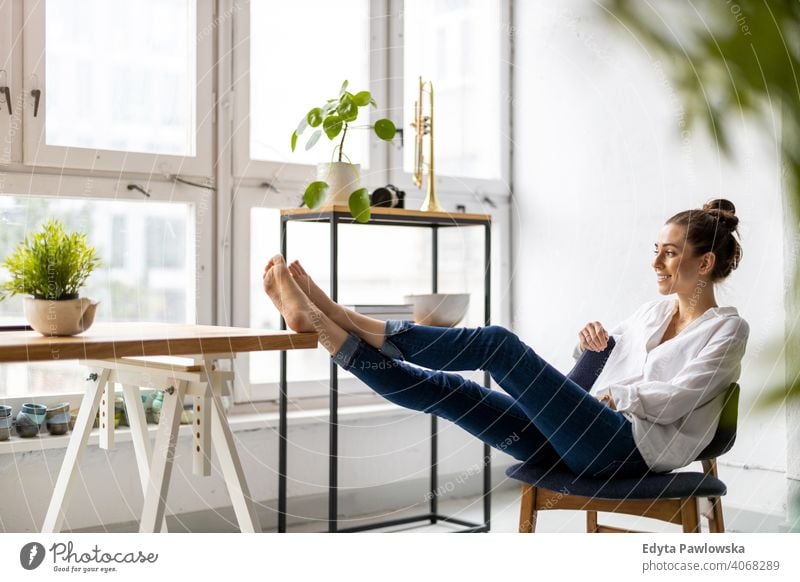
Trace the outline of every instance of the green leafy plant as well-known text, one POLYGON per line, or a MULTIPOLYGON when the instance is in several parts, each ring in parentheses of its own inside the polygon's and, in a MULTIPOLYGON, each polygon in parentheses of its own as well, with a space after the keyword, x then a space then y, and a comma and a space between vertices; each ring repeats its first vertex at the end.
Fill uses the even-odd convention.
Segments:
POLYGON ((42 227, 40 231, 26 236, 1 265, 10 272, 11 280, 0 284, 0 300, 19 294, 31 295, 38 299, 61 300, 77 298, 79 289, 85 285, 87 279, 93 270, 101 264, 94 247, 87 246, 85 233, 67 233, 59 220, 48 220, 42 227))
MULTIPOLYGON (((349 129, 370 129, 380 140, 391 141, 396 133, 396 126, 391 120, 384 118, 377 120, 374 124, 357 126, 351 124, 357 120, 361 108, 377 105, 369 91, 360 91, 354 94, 348 91, 348 83, 346 79, 341 86, 338 98, 329 99, 322 105, 311 109, 302 119, 291 137, 291 150, 295 151, 300 136, 309 128, 313 129, 305 144, 305 150, 309 150, 317 144, 323 134, 331 141, 338 139, 338 144, 334 147, 333 156, 338 153, 337 161, 350 160, 344 153, 344 143, 349 129)), ((350 194, 348 204, 352 215, 359 222, 369 221, 369 196, 366 188, 359 188, 350 194)), ((304 192, 303 201, 310 209, 318 208, 327 196, 330 187, 326 182, 317 180, 311 183, 304 192)))

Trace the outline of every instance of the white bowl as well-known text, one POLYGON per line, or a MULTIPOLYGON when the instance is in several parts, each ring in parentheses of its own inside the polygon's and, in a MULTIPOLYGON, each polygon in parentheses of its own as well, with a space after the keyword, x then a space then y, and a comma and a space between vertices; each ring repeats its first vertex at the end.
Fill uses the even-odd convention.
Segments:
POLYGON ((469 294, 429 294, 407 295, 403 300, 414 305, 414 321, 419 324, 443 327, 454 327, 464 318, 469 302, 469 294))

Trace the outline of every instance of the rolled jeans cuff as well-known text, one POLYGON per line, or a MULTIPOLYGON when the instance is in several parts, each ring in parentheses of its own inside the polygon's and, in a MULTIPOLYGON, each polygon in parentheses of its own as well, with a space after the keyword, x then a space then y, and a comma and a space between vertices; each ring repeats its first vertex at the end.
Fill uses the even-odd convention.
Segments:
POLYGON ((352 333, 348 332, 347 338, 337 353, 332 356, 333 361, 345 370, 349 368, 356 353, 359 348, 360 343, 360 339, 352 333))
POLYGON ((410 320, 390 320, 386 321, 384 334, 385 338, 379 352, 388 357, 394 359, 405 360, 404 356, 400 349, 391 341, 390 337, 407 330, 416 324, 410 320))

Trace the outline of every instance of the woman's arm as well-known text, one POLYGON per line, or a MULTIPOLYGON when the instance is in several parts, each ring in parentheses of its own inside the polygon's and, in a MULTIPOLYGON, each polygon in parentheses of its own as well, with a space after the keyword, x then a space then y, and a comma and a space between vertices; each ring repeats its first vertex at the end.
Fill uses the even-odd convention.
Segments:
MULTIPOLYGON (((624 334, 626 330, 645 314, 651 307, 661 300, 657 300, 648 302, 639 307, 635 312, 617 324, 608 334, 610 336, 616 336, 618 337, 624 334)), ((574 348, 572 356, 576 361, 580 356, 585 351, 586 347, 582 342, 581 333, 579 332, 579 338, 578 342, 574 348)))

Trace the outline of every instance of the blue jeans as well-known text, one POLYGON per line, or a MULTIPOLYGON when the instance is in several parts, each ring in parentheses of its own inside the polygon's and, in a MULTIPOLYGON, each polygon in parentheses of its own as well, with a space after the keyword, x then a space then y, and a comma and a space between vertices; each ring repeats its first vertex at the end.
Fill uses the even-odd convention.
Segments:
POLYGON ((609 408, 545 361, 511 331, 499 326, 468 328, 448 328, 419 325, 403 320, 391 320, 386 323, 386 340, 378 351, 351 333, 333 360, 389 401, 407 408, 433 414, 453 422, 486 443, 522 461, 553 466, 562 463, 576 474, 600 478, 640 476, 649 471, 634 442, 631 423, 624 415, 609 408), (488 389, 451 371, 486 370, 505 393, 488 389))

